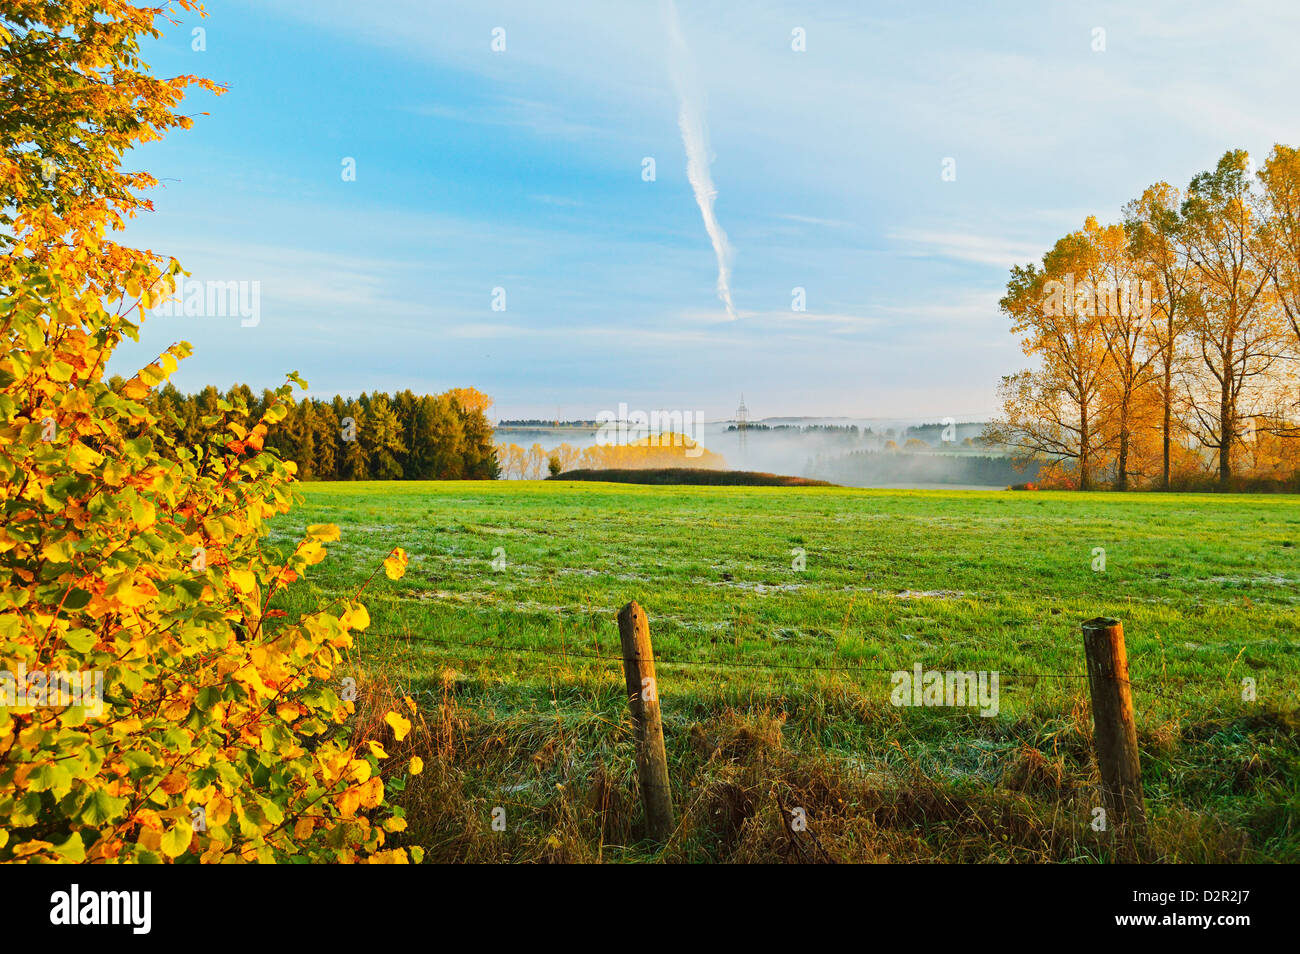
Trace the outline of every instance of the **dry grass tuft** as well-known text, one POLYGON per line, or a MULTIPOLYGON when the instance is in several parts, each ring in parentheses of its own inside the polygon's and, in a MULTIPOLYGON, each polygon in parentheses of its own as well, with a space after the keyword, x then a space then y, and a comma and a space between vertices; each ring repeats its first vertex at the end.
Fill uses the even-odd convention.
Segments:
MULTIPOLYGON (((618 861, 806 863, 1051 862, 1115 860, 1107 834, 1090 829, 1098 791, 1086 713, 1074 712, 1052 726, 1010 727, 1014 740, 993 783, 975 776, 927 773, 916 760, 878 751, 874 759, 837 755, 808 744, 807 728, 823 724, 815 713, 796 731, 789 712, 768 705, 720 710, 684 723, 669 717, 666 734, 679 825, 666 846, 644 843, 631 728, 625 715, 591 705, 507 708, 468 708, 458 674, 447 670, 421 694, 414 714, 405 701, 411 694, 381 667, 361 680, 353 738, 379 740, 390 754, 384 778, 406 784, 392 795, 405 810, 409 828, 391 843, 423 845, 427 861, 570 863, 618 861), (382 717, 392 708, 410 716, 412 731, 399 743, 382 717), (410 757, 423 758, 424 773, 405 778, 410 757), (493 826, 494 811, 504 812, 504 831, 493 826)), ((1251 838, 1238 827, 1170 805, 1148 792, 1152 820, 1147 855, 1151 860, 1193 862, 1251 860, 1251 838)), ((1294 717, 1262 714, 1252 726, 1221 722, 1162 729, 1165 745, 1150 739, 1153 752, 1169 751, 1169 738, 1256 732, 1279 736, 1295 732, 1294 717)), ((1222 785, 1276 784, 1281 768, 1265 752, 1244 751, 1222 785)), ((863 723, 889 725, 890 712, 862 712, 863 723)), ((1263 824, 1289 825, 1281 818, 1263 824)))

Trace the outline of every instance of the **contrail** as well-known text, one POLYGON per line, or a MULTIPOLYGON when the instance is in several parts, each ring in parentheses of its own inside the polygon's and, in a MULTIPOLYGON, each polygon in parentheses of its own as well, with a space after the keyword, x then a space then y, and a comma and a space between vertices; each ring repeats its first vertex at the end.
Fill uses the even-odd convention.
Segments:
POLYGON ((669 61, 671 78, 679 101, 679 125, 687 157, 687 173, 718 261, 717 293, 731 319, 737 318, 732 298, 730 280, 732 251, 726 234, 718 221, 713 207, 717 192, 710 175, 708 133, 704 116, 703 99, 699 92, 692 62, 680 26, 674 0, 664 0, 664 11, 670 40, 669 61))

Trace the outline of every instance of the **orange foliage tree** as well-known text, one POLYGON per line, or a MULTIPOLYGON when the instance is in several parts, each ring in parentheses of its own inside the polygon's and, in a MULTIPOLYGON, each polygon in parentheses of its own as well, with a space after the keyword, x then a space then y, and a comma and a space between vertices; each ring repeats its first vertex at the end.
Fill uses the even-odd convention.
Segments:
POLYGON ((1082 230, 1060 239, 1038 264, 1013 268, 1001 306, 1035 366, 1002 379, 1002 412, 990 425, 987 437, 1049 467, 1044 481, 1084 488, 1108 482, 1117 488, 1204 484, 1214 471, 1221 487, 1296 483, 1300 410, 1300 322, 1300 152, 1279 144, 1256 177, 1243 150, 1228 151, 1212 170, 1196 176, 1183 193, 1157 182, 1124 208, 1124 225, 1101 226, 1090 216, 1082 230))

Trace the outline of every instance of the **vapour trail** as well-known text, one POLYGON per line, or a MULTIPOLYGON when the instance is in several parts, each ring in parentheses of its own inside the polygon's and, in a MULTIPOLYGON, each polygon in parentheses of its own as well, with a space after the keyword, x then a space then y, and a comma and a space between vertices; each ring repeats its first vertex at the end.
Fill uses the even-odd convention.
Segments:
POLYGON ((717 191, 710 174, 708 132, 704 114, 704 107, 690 54, 681 31, 674 0, 664 0, 664 12, 669 38, 669 71, 679 103, 678 120, 687 158, 687 174, 715 252, 718 264, 717 292, 731 320, 737 318, 730 287, 732 250, 726 234, 718 220, 714 208, 717 191))

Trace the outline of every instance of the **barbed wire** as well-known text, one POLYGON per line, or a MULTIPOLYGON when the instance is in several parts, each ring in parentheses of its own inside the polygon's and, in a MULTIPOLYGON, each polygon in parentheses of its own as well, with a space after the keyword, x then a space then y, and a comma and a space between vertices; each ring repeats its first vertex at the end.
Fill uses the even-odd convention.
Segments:
MULTIPOLYGON (((366 630, 361 636, 446 647, 463 651, 471 650, 582 659, 623 666, 623 656, 603 652, 563 647, 510 645, 484 640, 469 641, 379 630, 366 630)), ((662 658, 655 656, 655 666, 739 669, 772 673, 784 671, 890 674, 911 669, 860 665, 830 665, 782 663, 747 660, 711 660, 662 658)), ((1041 788, 1044 794, 1052 792, 1064 803, 1092 806, 1103 804, 1104 784, 1102 780, 1077 780, 1059 775, 1054 777, 1049 774, 1037 779, 1030 777, 1001 793, 1011 797, 1041 788)), ((1038 750, 1058 732, 1042 737, 1018 731, 1019 723, 1000 722, 997 732, 1000 738, 986 740, 981 749, 991 756, 998 750, 1038 750)), ((1088 680, 1087 672, 1047 672, 999 670, 999 675, 1017 679, 1088 680)), ((812 860, 792 829, 791 811, 777 795, 777 808, 782 818, 782 827, 805 862, 812 860)), ((1175 703, 1185 703, 1189 697, 1172 695, 1143 682, 1130 680, 1121 680, 1135 690, 1152 694, 1175 703)), ((832 758, 835 753, 816 732, 802 738, 822 758, 832 758)), ((833 855, 821 846, 809 816, 804 823, 818 853, 829 863, 836 863, 833 855)), ((928 778, 930 788, 943 796, 944 788, 928 778)), ((1006 776, 1005 765, 997 774, 998 786, 1006 776)))
MULTIPOLYGON (((768 671, 787 671, 890 674, 911 671, 912 667, 885 667, 858 665, 826 665, 733 660, 692 660, 661 657, 656 654, 654 661, 656 668, 663 666, 691 668, 698 667, 768 671)), ((364 635, 375 637, 469 649, 570 658, 589 659, 622 664, 622 656, 576 649, 507 645, 483 641, 466 641, 403 633, 365 631, 364 635)), ((1047 672, 1032 672, 998 669, 999 678, 1026 679, 1088 679, 1087 673, 1047 672)), ((1174 696, 1145 682, 1130 680, 1121 680, 1133 689, 1155 695, 1172 702, 1186 702, 1187 696, 1174 696)))

